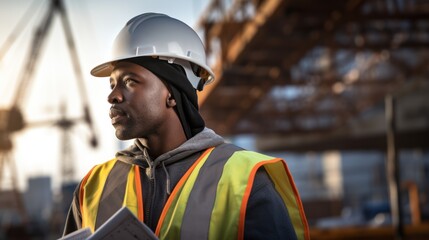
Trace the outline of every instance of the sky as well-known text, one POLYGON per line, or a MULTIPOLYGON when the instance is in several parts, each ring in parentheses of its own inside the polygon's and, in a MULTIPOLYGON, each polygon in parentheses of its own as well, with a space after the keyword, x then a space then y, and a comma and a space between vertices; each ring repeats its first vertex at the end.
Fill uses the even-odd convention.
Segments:
MULTIPOLYGON (((178 1, 156 0, 64 0, 69 21, 71 25, 85 84, 85 93, 80 93, 66 42, 65 36, 58 13, 54 18, 52 24, 24 99, 22 109, 25 121, 29 124, 46 121, 57 120, 60 116, 60 106, 66 106, 67 118, 78 118, 82 116, 82 94, 87 96, 100 146, 93 150, 88 143, 90 132, 86 124, 76 124, 69 132, 71 143, 70 147, 75 171, 75 180, 79 181, 93 165, 106 161, 114 157, 115 152, 130 142, 121 143, 116 139, 108 114, 107 96, 110 90, 107 78, 96 78, 91 76, 89 72, 96 65, 109 59, 111 46, 116 35, 129 19, 144 12, 160 12, 179 19, 194 28, 209 0, 184 0, 178 1)), ((0 60, 0 109, 8 109, 16 92, 16 82, 20 79, 23 68, 30 50, 30 43, 36 28, 48 9, 49 0, 0 0, 0 49, 25 13, 29 13, 29 20, 5 54, 0 60)), ((28 177, 51 176, 54 190, 60 186, 61 176, 61 130, 53 125, 44 125, 36 127, 28 127, 12 135, 13 147, 10 157, 17 167, 19 188, 25 190, 28 177)), ((2 181, 7 187, 10 178, 11 168, 6 166, 2 181)))

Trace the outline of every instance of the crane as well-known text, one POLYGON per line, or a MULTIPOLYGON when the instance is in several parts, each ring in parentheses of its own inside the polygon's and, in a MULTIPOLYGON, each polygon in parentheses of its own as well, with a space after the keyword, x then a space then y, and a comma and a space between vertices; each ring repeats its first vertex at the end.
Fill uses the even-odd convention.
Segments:
MULTIPOLYGON (((11 136, 29 126, 52 125, 59 127, 62 132, 62 145, 61 168, 62 182, 68 181, 73 178, 74 170, 71 154, 71 150, 68 146, 70 139, 69 132, 72 127, 79 123, 83 123, 87 125, 90 132, 89 145, 95 148, 98 144, 95 128, 92 120, 81 69, 77 52, 65 6, 62 0, 50 0, 48 11, 38 26, 34 34, 31 44, 30 51, 25 63, 24 68, 19 77, 16 91, 10 108, 4 109, 0 109, 0 190, 2 186, 2 180, 6 175, 5 173, 7 166, 10 171, 12 189, 16 197, 16 204, 24 222, 27 218, 23 203, 17 188, 17 175, 12 154, 13 148, 13 144, 11 136), (39 61, 41 52, 43 48, 55 15, 59 15, 66 38, 68 50, 69 50, 80 96, 82 103, 82 116, 74 119, 67 118, 65 112, 65 107, 61 105, 61 118, 37 123, 30 124, 26 122, 22 109, 35 70, 39 61)), ((6 42, 0 50, 0 61, 9 47, 16 37, 16 31, 9 36, 6 42)), ((18 23, 17 29, 22 27, 26 23, 25 20, 18 23)))

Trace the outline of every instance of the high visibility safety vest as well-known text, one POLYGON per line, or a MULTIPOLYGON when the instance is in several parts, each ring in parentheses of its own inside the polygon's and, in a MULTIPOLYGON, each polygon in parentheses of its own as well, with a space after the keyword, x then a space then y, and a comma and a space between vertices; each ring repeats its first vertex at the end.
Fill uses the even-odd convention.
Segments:
MULTIPOLYGON (((158 222, 155 234, 161 239, 244 239, 244 224, 247 204, 257 170, 263 166, 273 182, 276 189, 283 200, 287 208, 298 239, 309 239, 309 230, 299 195, 285 162, 281 159, 246 150, 237 150, 236 146, 229 144, 223 144, 215 148, 207 149, 187 171, 175 186, 165 205, 158 222)), ((111 209, 115 211, 123 206, 127 206, 139 220, 143 221, 144 212, 139 167, 113 159, 105 163, 94 167, 81 182, 79 198, 82 221, 82 227, 90 227, 92 231, 103 223, 101 219, 105 220, 114 213, 111 209)))

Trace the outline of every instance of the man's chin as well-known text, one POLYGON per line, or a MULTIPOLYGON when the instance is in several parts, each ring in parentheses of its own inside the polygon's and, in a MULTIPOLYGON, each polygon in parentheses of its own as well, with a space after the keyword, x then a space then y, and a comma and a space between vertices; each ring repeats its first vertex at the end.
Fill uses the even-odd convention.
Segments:
POLYGON ((124 140, 122 141, 133 139, 133 137, 131 137, 127 134, 121 131, 116 130, 115 132, 115 136, 120 140, 124 140))

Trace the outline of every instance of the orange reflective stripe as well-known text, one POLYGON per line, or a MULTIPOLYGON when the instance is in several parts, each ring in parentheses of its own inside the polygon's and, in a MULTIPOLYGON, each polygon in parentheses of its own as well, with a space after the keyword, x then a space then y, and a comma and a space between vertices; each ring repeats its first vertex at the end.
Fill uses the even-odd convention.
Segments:
POLYGON ((144 222, 144 210, 143 206, 142 189, 141 183, 140 172, 138 165, 134 166, 135 176, 136 192, 138 204, 138 216, 137 216, 140 221, 144 222))
POLYGON ((303 206, 300 198, 299 193, 294 182, 292 175, 289 170, 286 163, 283 160, 282 162, 286 170, 286 173, 288 177, 292 187, 294 194, 299 210, 302 222, 304 229, 304 235, 305 239, 310 239, 310 232, 307 220, 305 214, 303 206))
POLYGON ((238 228, 238 234, 237 238, 240 240, 244 239, 244 230, 245 218, 247 207, 247 205, 250 195, 253 185, 256 173, 260 166, 261 166, 265 163, 263 162, 259 162, 259 163, 255 165, 253 169, 251 171, 249 176, 249 180, 244 193, 242 203, 240 209, 239 221, 238 228))
POLYGON ((182 187, 190 175, 201 160, 215 148, 209 148, 198 158, 182 177, 179 181, 174 188, 165 205, 162 212, 158 222, 155 234, 159 237, 160 232, 161 230, 162 224, 172 203, 176 198, 176 196, 179 191, 182 187))

